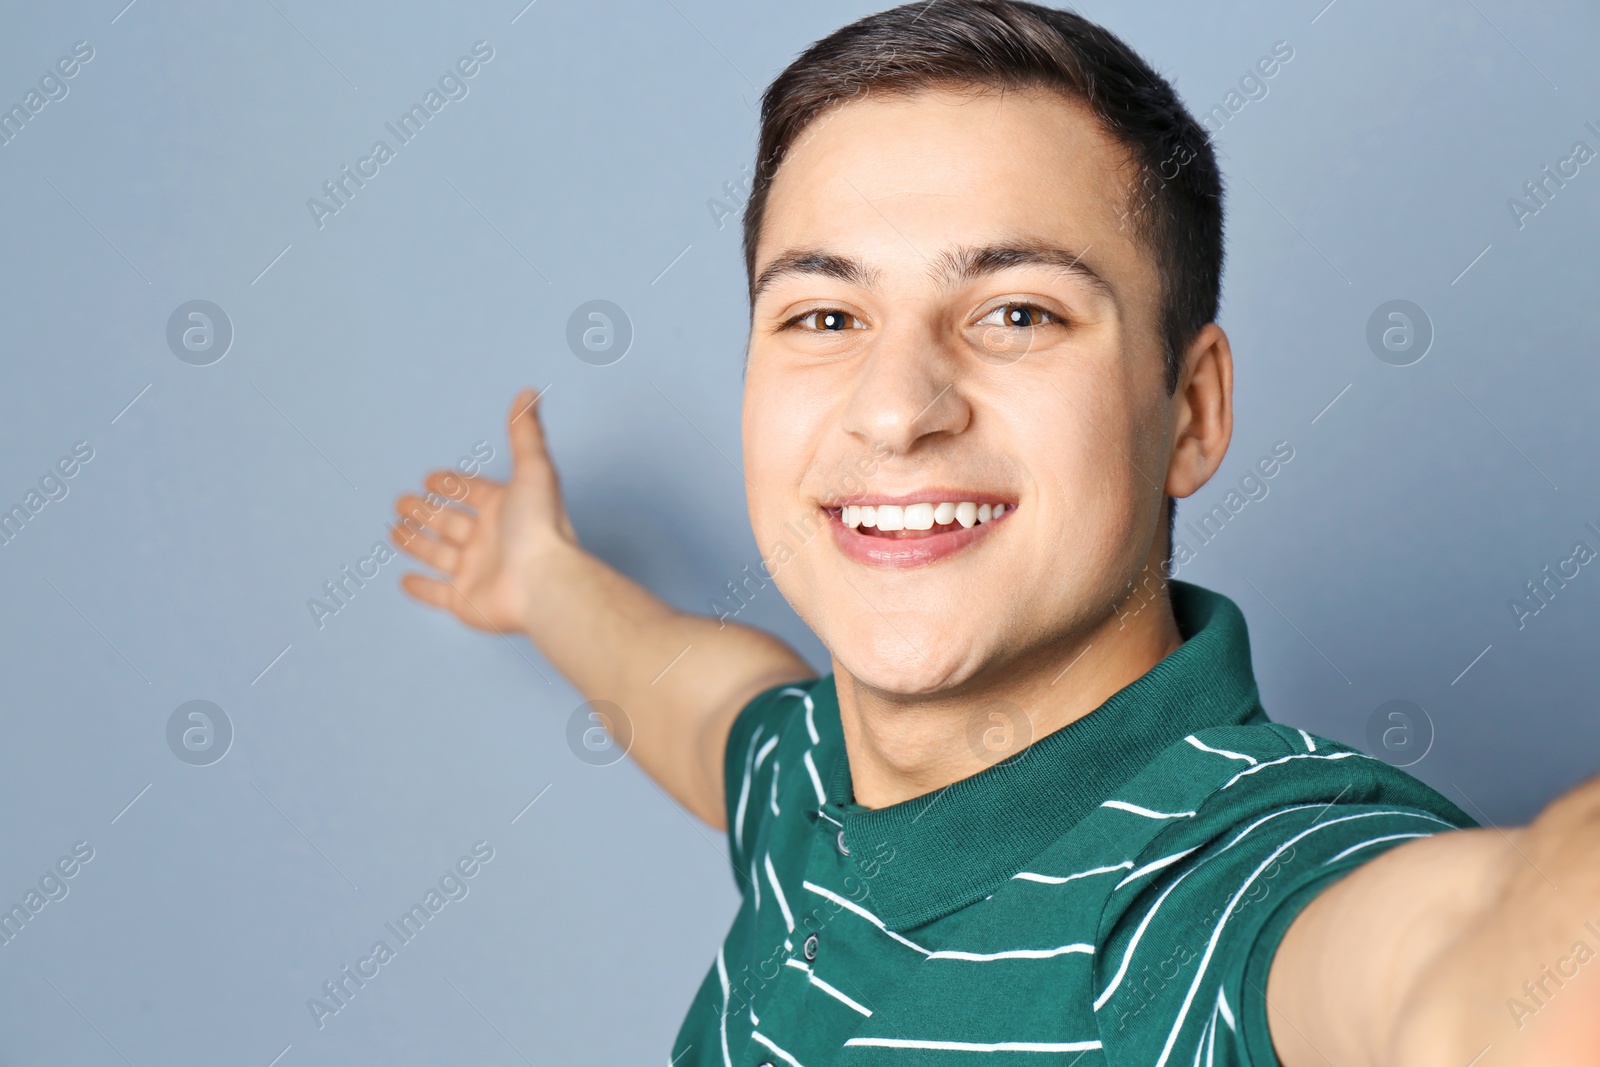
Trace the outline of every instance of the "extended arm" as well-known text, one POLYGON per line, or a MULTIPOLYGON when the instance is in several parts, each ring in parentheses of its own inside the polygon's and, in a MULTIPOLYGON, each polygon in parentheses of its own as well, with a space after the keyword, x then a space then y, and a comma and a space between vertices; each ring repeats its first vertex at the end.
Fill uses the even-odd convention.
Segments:
POLYGON ((766 688, 815 674, 799 656, 777 639, 761 631, 677 611, 582 549, 564 510, 557 481, 537 419, 534 394, 526 390, 515 399, 508 422, 513 471, 507 484, 440 470, 425 480, 434 497, 404 496, 396 504, 402 519, 393 529, 394 542, 406 552, 443 573, 439 579, 407 574, 402 588, 421 601, 452 612, 465 624, 496 633, 525 633, 586 698, 608 700, 624 710, 632 730, 630 754, 661 787, 697 816, 720 829, 726 822, 721 763, 729 727, 743 705, 766 688))
POLYGON ((1600 1063, 1600 962, 1592 962, 1600 951, 1600 782, 1598 778, 1561 797, 1525 828, 1449 832, 1403 845, 1362 866, 1313 900, 1290 926, 1274 959, 1266 992, 1274 1044, 1285 1067, 1364 1065, 1383 1067, 1590 1067, 1600 1063))

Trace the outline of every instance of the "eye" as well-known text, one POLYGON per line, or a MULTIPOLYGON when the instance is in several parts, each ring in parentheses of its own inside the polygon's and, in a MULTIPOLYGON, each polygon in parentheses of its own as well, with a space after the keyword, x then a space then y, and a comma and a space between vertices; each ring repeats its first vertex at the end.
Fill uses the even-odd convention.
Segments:
POLYGON ((810 311, 797 315, 783 323, 781 330, 811 322, 806 328, 807 332, 840 331, 864 327, 859 318, 850 313, 837 309, 824 308, 810 311))
POLYGON ((1007 303, 997 307, 977 323, 983 325, 1028 328, 1040 325, 1045 321, 1054 322, 1060 321, 1056 315, 1036 305, 1024 303, 1007 303))

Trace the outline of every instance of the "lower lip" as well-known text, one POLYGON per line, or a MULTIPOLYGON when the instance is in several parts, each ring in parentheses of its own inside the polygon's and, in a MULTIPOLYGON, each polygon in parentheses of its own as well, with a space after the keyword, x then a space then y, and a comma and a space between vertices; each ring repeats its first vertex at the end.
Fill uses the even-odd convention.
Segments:
POLYGON ((946 559, 983 539, 992 529, 1010 517, 1015 508, 1008 508, 1001 517, 966 528, 956 526, 947 533, 931 533, 917 537, 890 538, 860 533, 843 523, 837 513, 830 513, 830 525, 835 542, 846 556, 859 563, 877 567, 906 568, 926 565, 946 559))

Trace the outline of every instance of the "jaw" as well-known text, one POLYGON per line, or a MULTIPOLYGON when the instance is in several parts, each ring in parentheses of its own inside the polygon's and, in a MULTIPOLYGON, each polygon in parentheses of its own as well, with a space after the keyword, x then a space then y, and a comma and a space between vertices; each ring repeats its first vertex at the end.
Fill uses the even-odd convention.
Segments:
MULTIPOLYGON (((1014 579, 999 572, 988 554, 1000 544, 985 545, 981 540, 941 561, 920 565, 873 565, 860 563, 832 544, 819 545, 819 557, 778 576, 785 596, 830 651, 836 663, 856 681, 888 698, 950 696, 1007 656, 996 640, 1017 628, 1006 601, 1017 596, 1014 579)), ((915 545, 916 540, 873 538, 888 546, 915 545)), ((943 535, 953 539, 969 539, 975 530, 943 535)))

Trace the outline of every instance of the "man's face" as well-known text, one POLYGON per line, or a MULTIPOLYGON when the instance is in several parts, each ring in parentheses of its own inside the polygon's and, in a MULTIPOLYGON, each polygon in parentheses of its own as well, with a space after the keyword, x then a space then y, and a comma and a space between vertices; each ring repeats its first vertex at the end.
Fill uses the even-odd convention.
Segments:
POLYGON ((899 99, 867 97, 827 113, 800 136, 771 188, 756 258, 757 278, 775 268, 755 299, 742 420, 748 499, 757 544, 782 593, 850 675, 885 694, 936 696, 991 682, 1023 656, 1101 623, 1148 561, 1158 532, 1171 428, 1171 402, 1163 385, 1157 268, 1128 223, 1128 156, 1081 105, 1043 90, 976 95, 937 91, 899 99))

